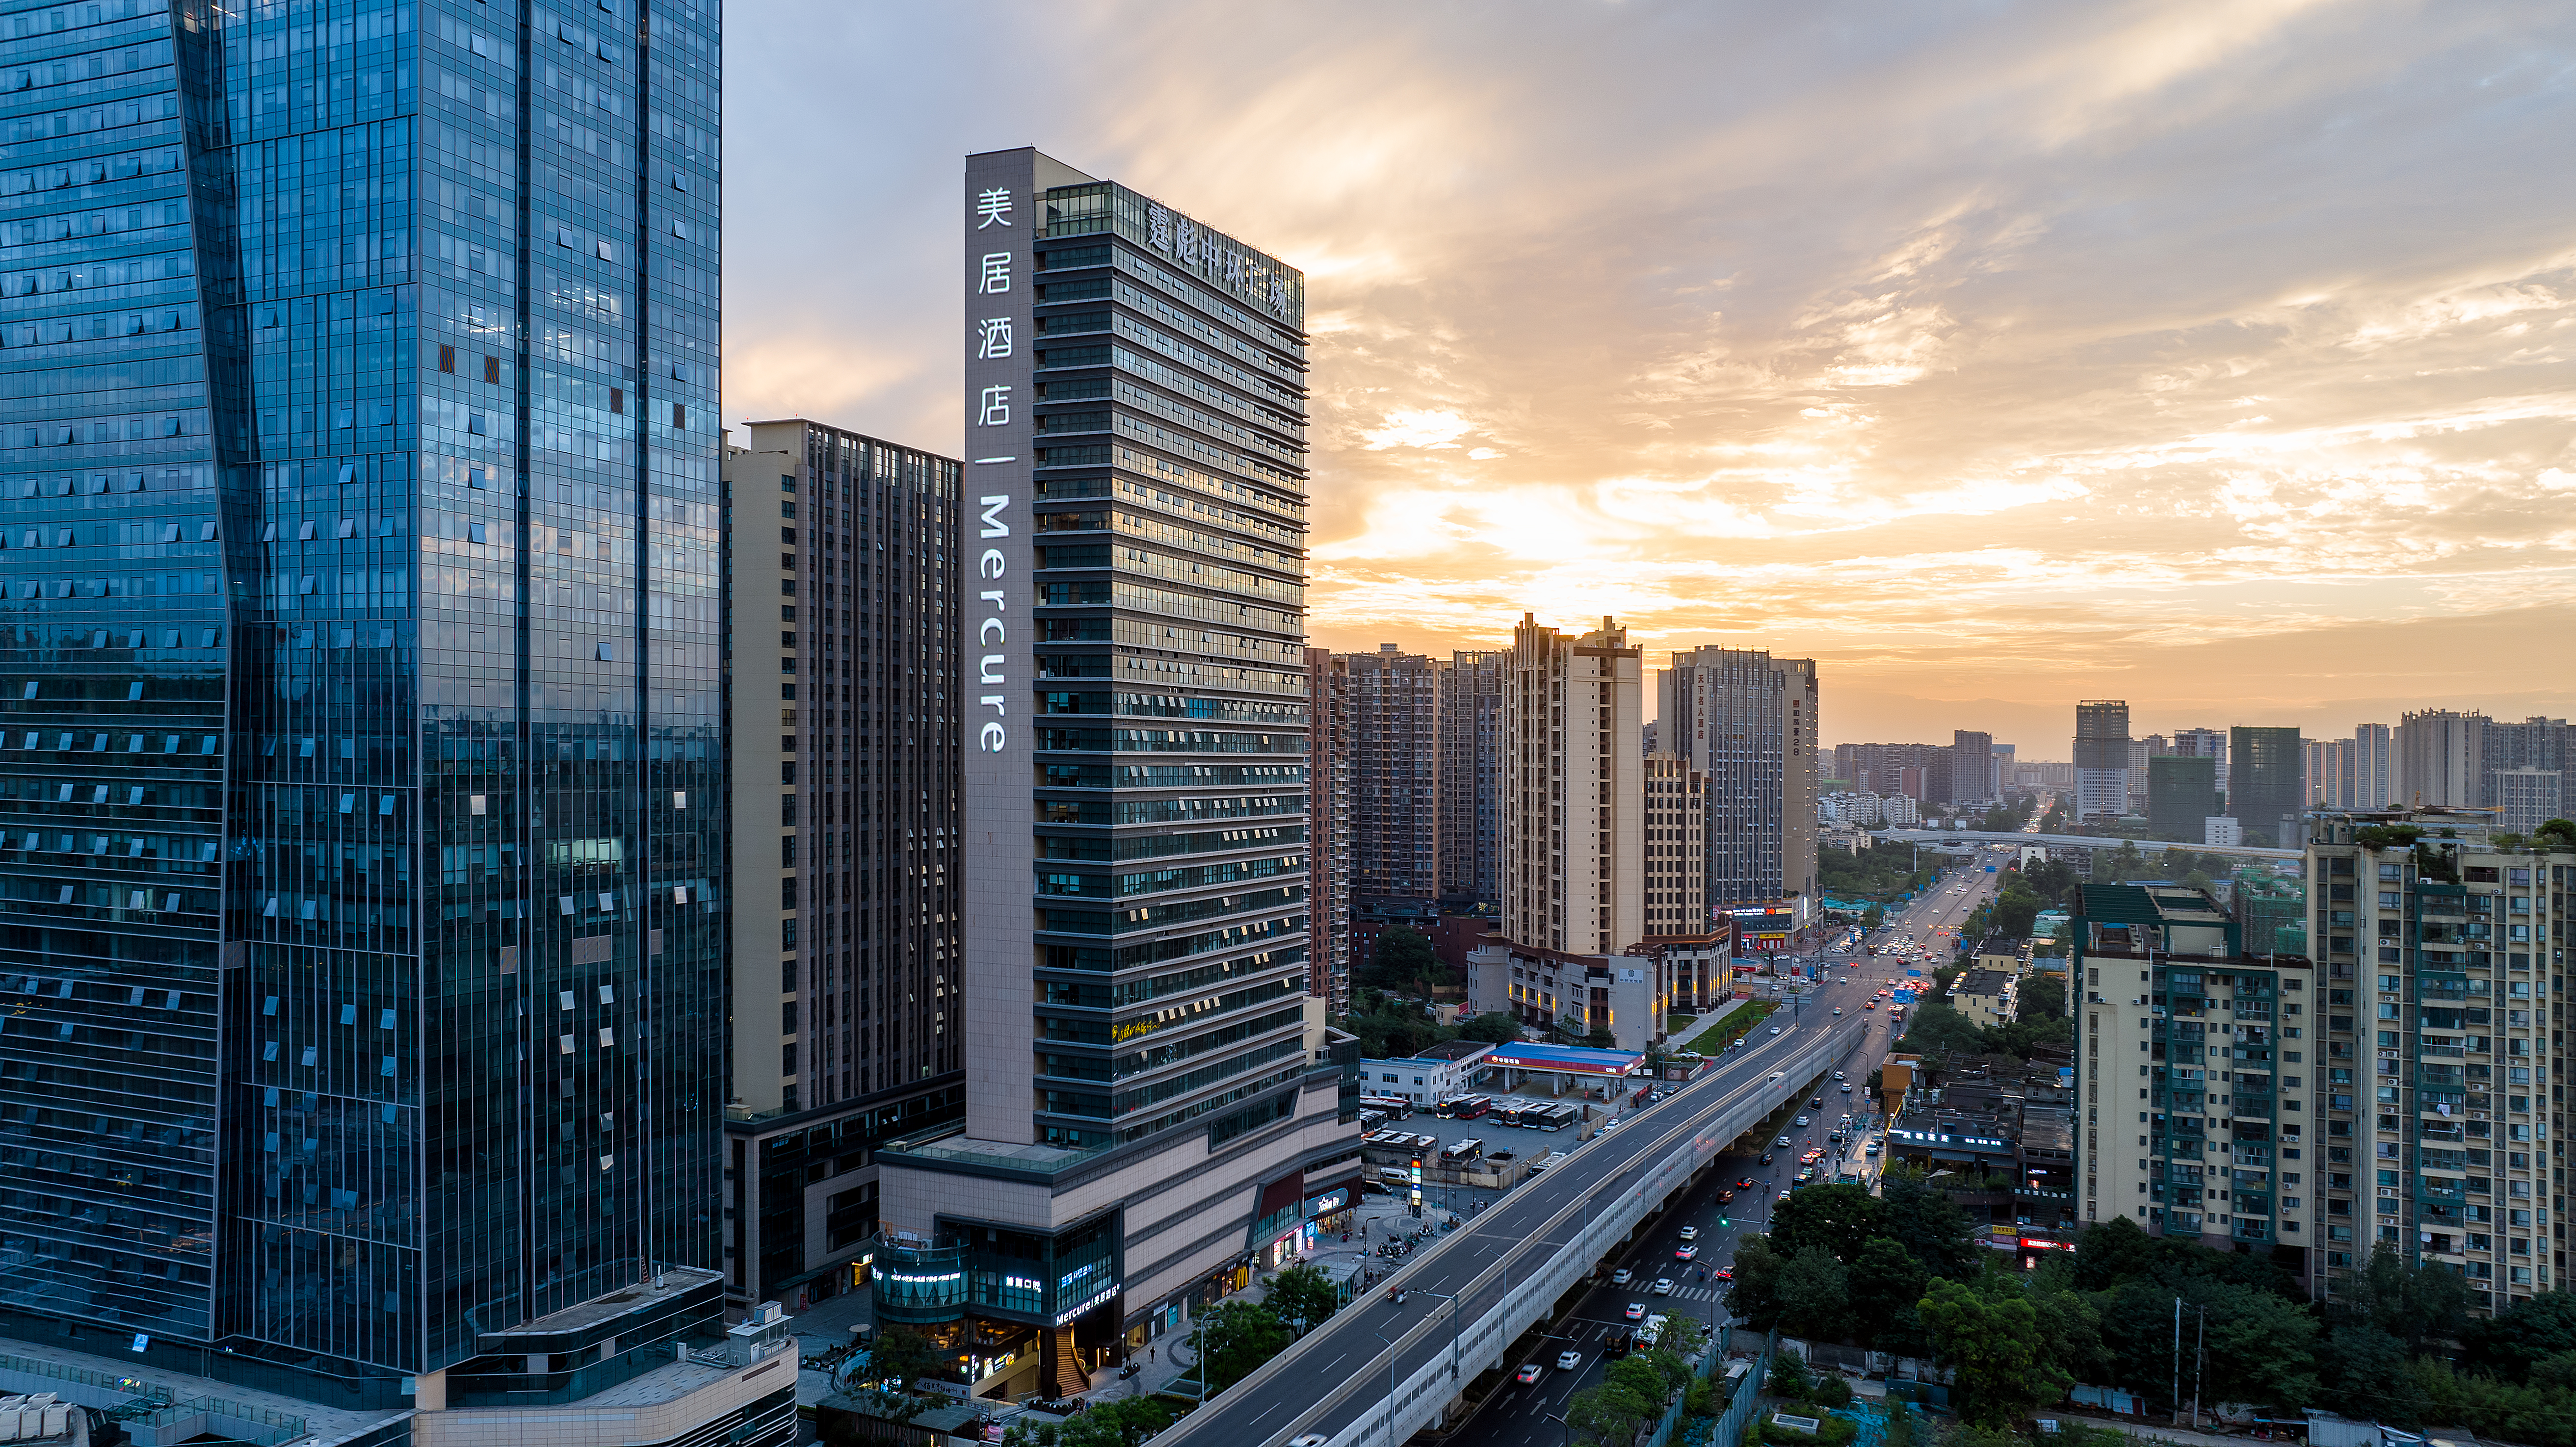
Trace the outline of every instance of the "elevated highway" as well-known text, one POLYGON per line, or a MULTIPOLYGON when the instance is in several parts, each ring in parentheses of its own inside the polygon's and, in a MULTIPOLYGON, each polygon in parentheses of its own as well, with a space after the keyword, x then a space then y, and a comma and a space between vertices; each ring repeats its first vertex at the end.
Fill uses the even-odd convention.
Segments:
POLYGON ((1870 831, 1874 841, 1926 844, 1995 844, 2115 850, 2131 842, 2144 854, 2180 849, 2197 854, 2214 854, 2226 857, 2297 861, 2304 857, 2302 850, 2239 845, 2208 845, 2181 841, 2131 840, 2114 837, 2045 834, 2014 831, 1889 829, 1870 831))
POLYGON ((1245 1379, 1157 1436, 1164 1447, 1275 1447, 1311 1433, 1335 1447, 1394 1447, 1433 1422, 1481 1371, 1500 1366, 1509 1343, 1542 1319, 1637 1227, 1684 1190, 1722 1150, 1785 1104, 1800 1098, 1861 1046, 1872 1019, 1823 1017, 1819 1011, 1798 1019, 1774 1015, 1781 1028, 1653 1107, 1637 1112, 1420 1253, 1387 1282, 1410 1293, 1401 1307, 1375 1289, 1245 1379))

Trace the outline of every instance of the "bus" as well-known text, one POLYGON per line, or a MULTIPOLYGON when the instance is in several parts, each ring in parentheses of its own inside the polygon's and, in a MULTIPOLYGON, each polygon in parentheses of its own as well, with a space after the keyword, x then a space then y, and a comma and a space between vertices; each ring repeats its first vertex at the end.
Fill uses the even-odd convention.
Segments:
POLYGON ((1404 1120, 1409 1118, 1414 1108, 1412 1101, 1402 1097, 1363 1095, 1359 1102, 1363 1109, 1380 1112, 1391 1120, 1404 1120))
POLYGON ((1434 1105, 1434 1114, 1443 1118, 1462 1119, 1473 1119, 1487 1114, 1492 1106, 1492 1098, 1482 1095, 1467 1095, 1444 1100, 1434 1105))
POLYGON ((1445 1168, 1456 1168, 1478 1157, 1482 1152, 1482 1141, 1477 1138, 1467 1138, 1442 1147, 1437 1158, 1438 1164, 1445 1168))
POLYGON ((1580 1117, 1580 1108, 1570 1104, 1559 1104, 1546 1109, 1539 1119, 1532 1122, 1537 1128, 1548 1131, 1558 1131, 1576 1123, 1580 1117))

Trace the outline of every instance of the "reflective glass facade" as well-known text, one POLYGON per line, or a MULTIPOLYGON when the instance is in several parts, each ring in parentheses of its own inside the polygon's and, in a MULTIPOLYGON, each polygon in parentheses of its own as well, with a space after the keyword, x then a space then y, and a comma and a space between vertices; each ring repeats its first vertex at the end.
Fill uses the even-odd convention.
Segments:
POLYGON ((717 1268, 724 1011, 715 202, 719 21, 715 10, 614 1, 199 5, 107 1, 0 8, 0 503, 9 531, 0 559, 0 790, 0 1171, 0 1307, 97 1322, 344 1376, 434 1372, 492 1349, 477 1340, 681 1265, 717 1268))

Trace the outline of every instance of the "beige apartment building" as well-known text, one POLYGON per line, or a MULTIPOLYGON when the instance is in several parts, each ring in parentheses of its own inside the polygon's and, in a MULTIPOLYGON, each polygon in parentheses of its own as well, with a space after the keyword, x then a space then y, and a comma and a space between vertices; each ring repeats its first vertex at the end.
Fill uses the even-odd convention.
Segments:
POLYGON ((1642 750, 1642 649, 1628 644, 1625 630, 1605 616, 1601 628, 1577 637, 1538 624, 1526 613, 1514 633, 1503 703, 1504 745, 1497 786, 1502 839, 1500 924, 1513 943, 1578 955, 1606 955, 1644 937, 1644 758, 1642 750))

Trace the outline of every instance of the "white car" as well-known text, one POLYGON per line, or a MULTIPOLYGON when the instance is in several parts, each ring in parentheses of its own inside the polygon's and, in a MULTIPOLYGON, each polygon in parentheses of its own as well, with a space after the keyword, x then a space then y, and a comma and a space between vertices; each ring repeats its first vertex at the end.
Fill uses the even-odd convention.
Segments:
POLYGON ((1657 1278, 1650 1289, 1650 1294, 1657 1296, 1667 1296, 1671 1294, 1674 1284, 1670 1278, 1657 1278))
POLYGON ((1622 1286, 1629 1284, 1634 1278, 1634 1272, 1629 1268, 1622 1267, 1613 1273, 1611 1280, 1612 1284, 1622 1286))
POLYGON ((1561 1371, 1575 1370, 1580 1366, 1582 1359, 1580 1353, 1574 1350, 1565 1350, 1560 1353, 1556 1360, 1556 1368, 1561 1371))
POLYGON ((1793 1123, 1794 1127, 1803 1128, 1807 1127, 1810 1123, 1809 1117, 1802 1114, 1795 1117, 1793 1123))
POLYGON ((1692 1225, 1685 1225, 1679 1229, 1678 1234, 1679 1239, 1686 1242, 1695 1241, 1699 1235, 1699 1229, 1692 1225))

